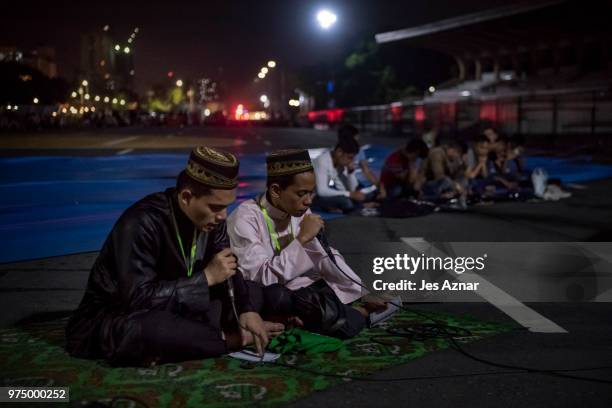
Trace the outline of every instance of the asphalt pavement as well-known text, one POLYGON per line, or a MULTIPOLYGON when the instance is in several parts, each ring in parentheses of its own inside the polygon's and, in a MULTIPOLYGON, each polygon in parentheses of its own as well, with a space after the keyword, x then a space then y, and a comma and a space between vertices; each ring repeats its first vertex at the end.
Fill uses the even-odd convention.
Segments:
MULTIPOLYGON (((375 243, 388 242, 398 243, 404 238, 417 238, 430 242, 557 242, 612 241, 612 179, 590 181, 572 192, 574 197, 557 202, 512 202, 475 206, 464 212, 441 212, 422 217, 398 219, 350 216, 327 221, 330 243, 341 251, 348 262, 365 281, 371 280, 371 266, 361 256, 375 243)), ((498 407, 528 406, 533 407, 610 407, 612 403, 612 388, 609 384, 555 377, 549 374, 520 372, 484 364, 453 350, 444 350, 378 373, 371 378, 389 380, 380 382, 350 382, 312 395, 291 405, 295 407, 329 406, 331 400, 337 407, 406 406, 435 407, 443 406, 498 407), (395 381, 403 377, 427 377, 395 381)), ((578 370, 565 372, 586 377, 612 380, 612 303, 578 302, 541 303, 525 305, 565 329, 567 333, 535 333, 522 329, 469 344, 464 348, 469 354, 502 364, 536 368, 540 370, 578 370)), ((313 148, 331 146, 334 142, 334 133, 300 129, 242 128, 211 128, 207 129, 133 129, 103 132, 77 132, 70 135, 71 144, 56 135, 42 135, 59 141, 55 146, 49 140, 42 146, 35 144, 41 135, 21 135, 23 144, 13 140, 0 141, 1 155, 13 157, 50 154, 77 155, 138 154, 144 152, 188 152, 193 143, 205 144, 209 141, 240 154, 292 147, 313 148)), ((28 318, 63 315, 74 309, 80 301, 96 252, 83 253, 0 265, 0 327, 8 327, 28 318)), ((505 322, 513 321, 507 314, 488 302, 463 303, 419 303, 411 306, 421 309, 471 315, 485 320, 505 322)), ((405 142, 402 138, 365 135, 364 141, 396 146, 405 142)))

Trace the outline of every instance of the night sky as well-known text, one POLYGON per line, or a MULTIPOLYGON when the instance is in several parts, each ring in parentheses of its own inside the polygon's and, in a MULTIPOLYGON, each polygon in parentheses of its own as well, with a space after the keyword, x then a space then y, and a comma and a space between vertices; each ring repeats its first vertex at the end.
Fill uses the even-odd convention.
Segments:
POLYGON ((500 6, 510 3, 503 0, 477 0, 369 1, 361 0, 321 2, 298 0, 244 1, 185 1, 167 2, 111 1, 87 1, 79 2, 59 0, 21 2, 5 3, 0 18, 0 45, 15 45, 25 50, 38 44, 47 45, 56 48, 59 73, 70 80, 79 64, 80 35, 91 30, 100 30, 108 23, 114 36, 125 43, 133 28, 139 26, 140 32, 134 44, 137 88, 141 91, 151 84, 162 81, 169 70, 175 71, 177 76, 185 79, 206 76, 219 77, 219 71, 223 69, 223 77, 235 92, 254 79, 261 65, 272 58, 289 69, 339 58, 346 55, 363 34, 409 27, 463 14, 500 6), (314 16, 320 7, 330 8, 338 14, 338 22, 332 30, 326 32, 319 29, 314 16))

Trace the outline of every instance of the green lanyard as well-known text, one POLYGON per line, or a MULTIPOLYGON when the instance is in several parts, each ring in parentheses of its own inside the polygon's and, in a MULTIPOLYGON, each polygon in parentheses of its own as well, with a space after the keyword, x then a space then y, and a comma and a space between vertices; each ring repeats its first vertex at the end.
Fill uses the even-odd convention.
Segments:
MULTIPOLYGON (((278 234, 275 229, 273 222, 266 209, 262 203, 263 195, 258 203, 262 211, 267 227, 269 233, 271 237, 272 244, 274 249, 277 254, 281 252, 281 246, 279 241, 278 234)), ((294 236, 293 231, 291 220, 289 220, 289 224, 291 231, 290 233, 292 240, 294 236)))
POLYGON ((187 276, 190 277, 192 276, 193 268, 195 261, 197 249, 197 230, 194 226, 194 231, 192 240, 192 244, 189 258, 187 258, 185 251, 179 231, 178 226, 174 212, 172 203, 170 203, 171 209, 171 213, 174 227, 181 252, 185 265, 187 269, 187 276))
POLYGON ((192 244, 189 259, 187 259, 181 238, 177 227, 177 237, 183 258, 184 261, 187 268, 187 276, 190 277, 192 276, 193 268, 195 262, 197 247, 197 231, 194 226, 194 232, 192 240, 192 244))

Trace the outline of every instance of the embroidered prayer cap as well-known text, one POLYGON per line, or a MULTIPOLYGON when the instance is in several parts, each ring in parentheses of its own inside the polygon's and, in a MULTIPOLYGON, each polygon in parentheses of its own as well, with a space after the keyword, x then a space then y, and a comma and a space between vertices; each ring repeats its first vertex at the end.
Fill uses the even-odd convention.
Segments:
POLYGON ((196 146, 191 153, 187 165, 186 172, 191 178, 200 183, 214 189, 223 189, 228 190, 236 188, 238 184, 237 178, 239 167, 239 163, 237 159, 233 154, 204 146, 196 146))
POLYGON ((267 166, 267 173, 268 177, 272 177, 296 174, 309 171, 313 171, 312 163, 308 151, 303 149, 287 149, 285 150, 277 150, 272 152, 268 155, 266 160, 267 166))

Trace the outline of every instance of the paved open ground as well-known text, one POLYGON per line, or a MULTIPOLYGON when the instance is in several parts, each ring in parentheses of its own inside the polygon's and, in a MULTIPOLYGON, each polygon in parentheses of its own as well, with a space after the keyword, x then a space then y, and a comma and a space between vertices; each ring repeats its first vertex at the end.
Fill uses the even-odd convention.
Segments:
MULTIPOLYGON (((603 179, 584 183, 584 189, 573 190, 573 197, 559 202, 507 203, 474 207, 465 212, 442 212, 419 218, 397 219, 346 217, 328 221, 330 243, 342 251, 349 263, 367 281, 371 280, 370 266, 362 259, 374 243, 401 243, 403 238, 416 238, 431 242, 610 242, 612 236, 612 179, 603 179)), ((474 406, 609 407, 612 403, 612 386, 605 384, 560 378, 534 373, 513 373, 477 362, 453 350, 446 350, 379 373, 372 378, 390 380, 385 382, 352 382, 310 396, 293 404, 297 407, 326 406, 331 401, 340 407, 401 406, 474 406), (391 381, 402 377, 428 377, 424 379, 391 381)), ((299 129, 237 128, 209 128, 205 129, 131 129, 118 131, 78 132, 61 135, 0 135, 1 155, 7 157, 46 155, 98 156, 169 152, 186 154, 194 144, 210 144, 231 150, 238 154, 259 153, 275 148, 296 147, 316 148, 333 145, 334 133, 299 129)), ((566 333, 536 333, 523 329, 467 345, 466 350, 476 356, 501 363, 550 370, 591 369, 571 374, 612 380, 612 303, 595 303, 543 302, 524 305, 563 328, 566 333)), ((96 252, 83 253, 0 265, 0 326, 7 327, 27 318, 69 313, 79 302, 96 252)), ((414 307, 460 314, 467 313, 486 320, 511 321, 510 316, 489 302, 463 302, 459 303, 418 303, 414 307)), ((394 146, 404 143, 402 139, 387 137, 366 137, 364 141, 394 146)))

